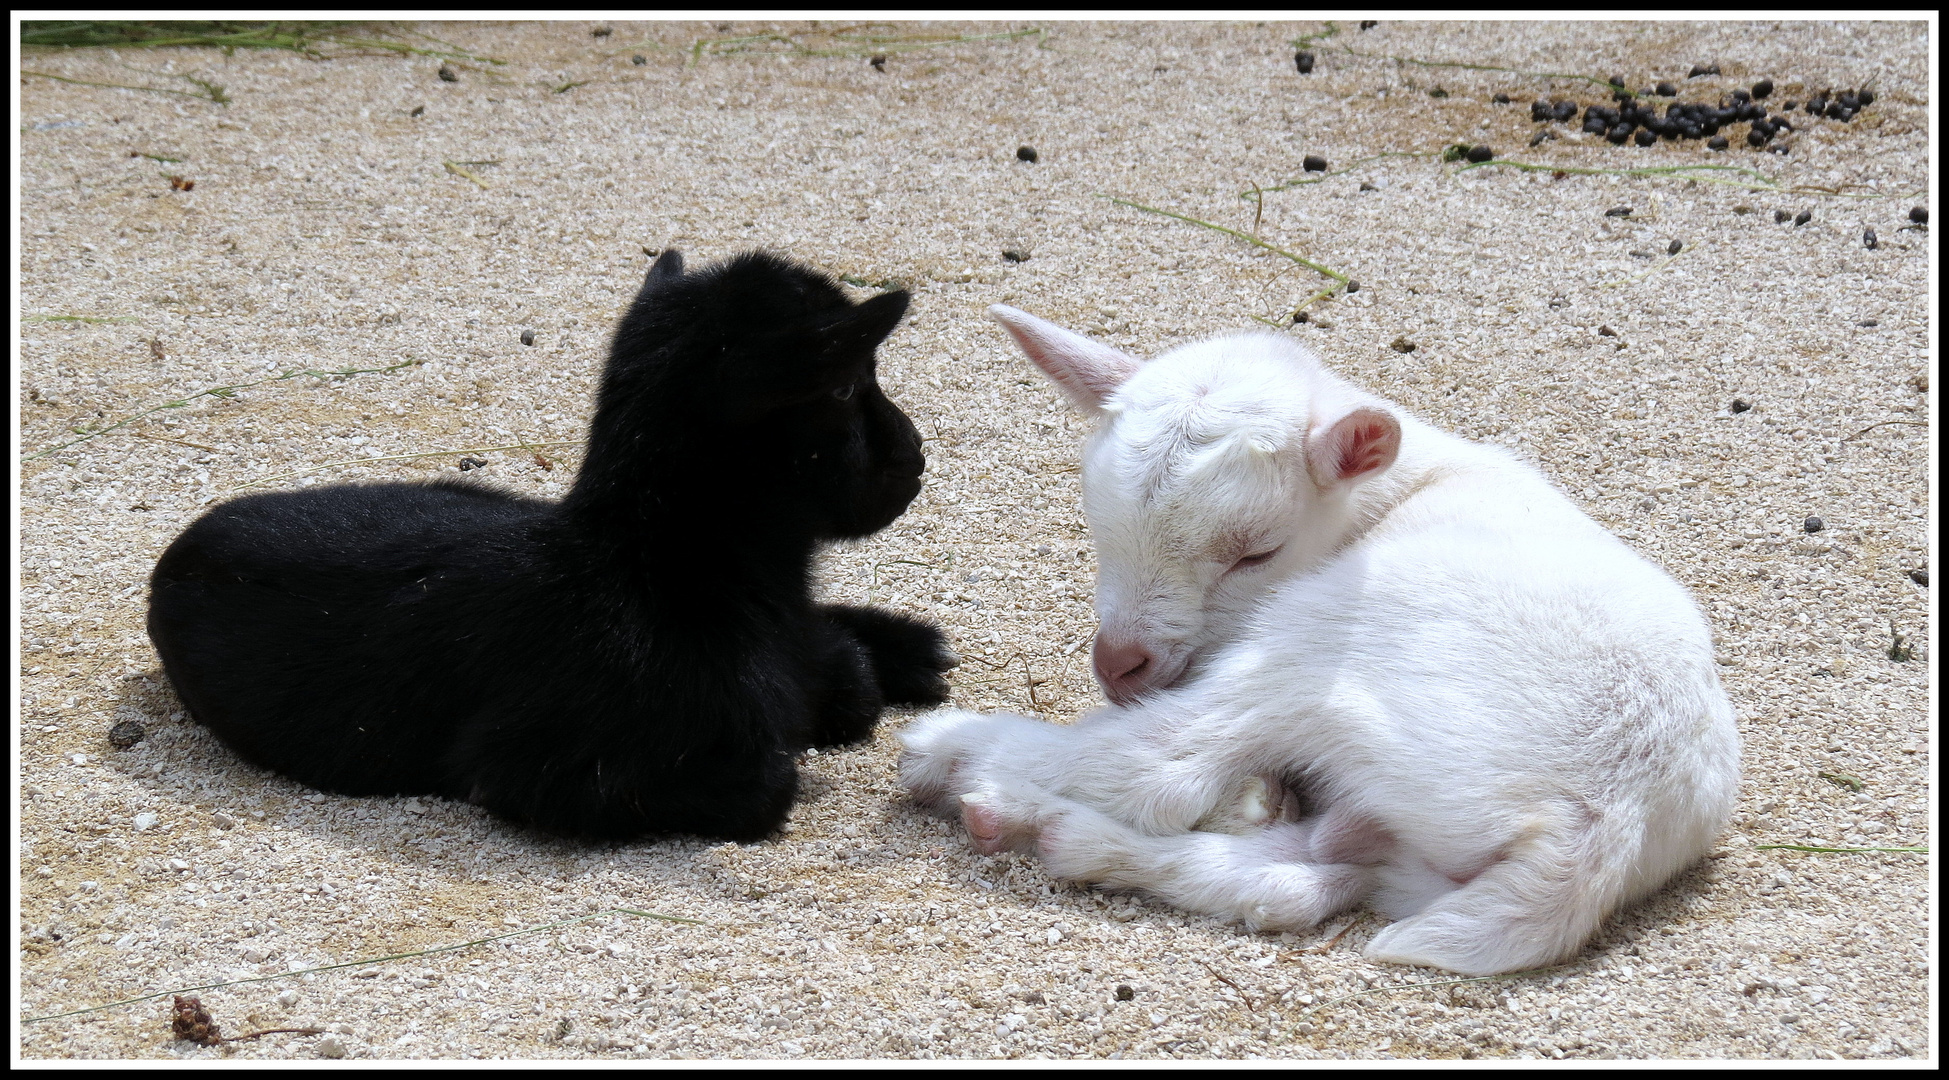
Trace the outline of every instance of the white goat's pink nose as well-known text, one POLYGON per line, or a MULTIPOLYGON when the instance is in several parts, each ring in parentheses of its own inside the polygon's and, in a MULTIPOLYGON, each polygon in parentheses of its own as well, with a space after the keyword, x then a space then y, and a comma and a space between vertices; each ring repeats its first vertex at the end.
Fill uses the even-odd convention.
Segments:
POLYGON ((1158 667, 1157 656, 1142 644, 1127 639, 1111 638, 1099 633, 1093 647, 1093 663, 1096 675, 1106 694, 1114 703, 1123 704, 1140 696, 1154 678, 1158 667))

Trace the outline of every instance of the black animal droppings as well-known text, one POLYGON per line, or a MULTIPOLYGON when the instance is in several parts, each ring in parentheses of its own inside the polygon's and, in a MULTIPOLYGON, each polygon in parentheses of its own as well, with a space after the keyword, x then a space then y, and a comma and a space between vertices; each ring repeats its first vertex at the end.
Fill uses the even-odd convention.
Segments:
POLYGON ((1929 573, 1927 569, 1916 569, 1909 572, 1910 579, 1921 586, 1929 586, 1929 573))
POLYGON ((1531 103, 1531 122, 1546 122, 1553 116, 1553 109, 1544 101, 1539 99, 1531 103))
POLYGON ((1810 222, 1813 216, 1810 210, 1803 210, 1794 217, 1793 222, 1796 228, 1810 222))
POLYGON ((646 57, 641 54, 636 54, 631 57, 631 64, 638 66, 644 66, 647 62, 646 57))
POLYGON ((409 116, 414 117, 418 117, 424 114, 425 110, 425 105, 419 105, 409 112, 409 116))
POLYGON ((1675 239, 1669 243, 1667 250, 1668 255, 1674 256, 1680 253, 1683 249, 1683 241, 1675 239))
POLYGON ((1031 257, 1027 252, 1015 249, 1004 249, 1001 253, 1001 257, 1005 260, 1014 263, 1019 263, 1027 261, 1031 257))
POLYGON ((1606 210, 1604 216, 1609 217, 1629 217, 1632 213, 1634 208, 1627 206, 1617 206, 1606 210))
POLYGON ((1864 90, 1858 92, 1857 96, 1859 107, 1864 108, 1872 104, 1876 98, 1872 90, 1864 90))
POLYGON ((1600 325, 1597 331, 1599 336, 1612 337, 1617 337, 1618 335, 1616 331, 1607 325, 1600 325))
POLYGON ((1315 56, 1311 51, 1301 50, 1294 53, 1294 60, 1297 70, 1301 74, 1310 74, 1313 70, 1315 63, 1315 56))
POLYGON ((1359 28, 1363 31, 1369 30, 1378 25, 1377 20, 1362 20, 1359 28))
POLYGON ((1752 95, 1744 90, 1735 89, 1730 96, 1733 101, 1743 104, 1751 100, 1752 95))
POLYGON ((1793 111, 1797 108, 1799 103, 1795 100, 1787 100, 1781 107, 1783 111, 1789 112, 1793 111))
POLYGON ((1735 398, 1731 403, 1729 407, 1729 411, 1736 414, 1748 411, 1753 407, 1750 403, 1742 399, 1735 398))
MULTIPOLYGON (((1641 147, 1649 147, 1655 144, 1657 140, 1657 133, 1647 128, 1639 130, 1635 137, 1636 144, 1641 147)), ((1721 145, 1718 149, 1723 149, 1723 145, 1721 145)))
POLYGON ((1346 292, 1349 294, 1357 293, 1360 288, 1359 282, 1354 280, 1348 280, 1346 288, 1346 292))
POLYGON ((1492 160, 1494 156, 1493 150, 1485 145, 1477 145, 1468 150, 1465 156, 1472 163, 1483 163, 1492 160))
POLYGON ((1293 316, 1291 321, 1295 324, 1303 324, 1310 321, 1310 316, 1308 312, 1302 311, 1298 311, 1293 316))
POLYGON ((1626 85, 1623 77, 1618 75, 1614 75, 1607 80, 1612 87, 1622 88, 1626 85))
POLYGON ((1912 208, 1908 213, 1908 220, 1914 224, 1923 225, 1927 225, 1929 218, 1929 213, 1927 209, 1923 207, 1918 206, 1912 208))
POLYGON ((1750 146, 1757 148, 1765 145, 1769 138, 1767 131, 1760 127, 1756 126, 1748 132, 1746 140, 1750 146))
POLYGON ((1614 145, 1622 145, 1628 140, 1633 130, 1630 124, 1620 123, 1607 132, 1607 139, 1614 145))
POLYGON ((1601 116, 1587 116, 1583 124, 1582 129, 1585 133, 1598 134, 1606 133, 1609 126, 1601 116))
POLYGON ((593 28, 591 32, 592 37, 602 38, 610 36, 613 32, 612 28, 604 26, 593 28))
POLYGON ((888 57, 886 54, 875 54, 869 58, 869 65, 876 70, 884 72, 888 57))
POLYGON ((441 81, 450 82, 457 82, 457 76, 449 66, 442 64, 438 71, 438 76, 441 81))
POLYGON ((1119 1001, 1130 1001, 1135 999, 1135 992, 1133 988, 1127 984, 1119 984, 1115 990, 1115 998, 1119 1001))
POLYGON ((1694 78, 1707 75, 1716 75, 1720 73, 1717 65, 1699 65, 1695 64, 1689 72, 1687 78, 1694 78))
POLYGON ((1303 160, 1303 167, 1306 172, 1325 172, 1328 167, 1328 162, 1324 157, 1317 155, 1307 155, 1303 160))
POLYGON ((1716 151, 1723 151, 1729 148, 1729 142, 1727 138, 1723 136, 1716 136, 1708 140, 1707 144, 1709 149, 1716 151))
POLYGON ((1839 96, 1838 100, 1844 110, 1857 110, 1860 106, 1860 101, 1856 94, 1851 92, 1844 92, 1839 96))
POLYGON ((1655 88, 1655 94, 1659 96, 1670 97, 1674 97, 1678 91, 1672 83, 1660 81, 1655 88))
POLYGON ((1864 246, 1870 250, 1877 250, 1879 245, 1877 235, 1873 227, 1869 227, 1864 230, 1863 239, 1864 246))
POLYGON ((1872 319, 1857 321, 1857 326, 1868 328, 1873 328, 1878 326, 1878 320, 1872 319))
POLYGON ((1444 99, 1448 97, 1449 93, 1442 87, 1438 86, 1429 91, 1429 96, 1433 98, 1444 99))
POLYGON ((1769 96, 1775 87, 1771 79, 1764 79, 1752 85, 1751 90, 1751 96, 1756 99, 1763 99, 1769 96))
POLYGON ((1363 181, 1358 190, 1362 192, 1375 191, 1381 190, 1371 182, 1363 181))
POLYGON ((1507 93, 1499 92, 1492 97, 1492 102, 1496 104, 1511 104, 1511 99, 1507 93))
POLYGON ((1403 336, 1399 336, 1389 345, 1393 350, 1404 354, 1411 353, 1417 349, 1417 345, 1409 341, 1403 336))
POLYGON ((1824 111, 1825 118, 1841 120, 1845 116, 1851 117, 1851 112, 1844 107, 1837 99, 1828 103, 1824 111))
POLYGON ((112 726, 107 734, 108 742, 117 748, 126 749, 139 743, 146 736, 146 729, 137 721, 123 721, 112 726))
POLYGON ((461 458, 457 464, 458 469, 464 472, 487 467, 488 462, 470 456, 461 458))
POLYGON ((1803 523, 1803 530, 1809 534, 1821 531, 1825 526, 1821 518, 1814 516, 1809 516, 1803 523))
POLYGON ((1553 107, 1553 118, 1560 122, 1569 120, 1577 114, 1577 107, 1575 102, 1566 99, 1557 101, 1553 107))
POLYGON ((530 329, 524 329, 520 335, 520 341, 525 346, 533 346, 536 340, 536 336, 534 331, 530 329))
POLYGON ((1546 129, 1539 129, 1530 139, 1528 145, 1534 147, 1551 137, 1553 133, 1546 129))
POLYGON ((1017 148, 1016 155, 1017 159, 1024 162, 1034 163, 1039 160, 1039 156, 1036 150, 1032 147, 1024 145, 1017 148))

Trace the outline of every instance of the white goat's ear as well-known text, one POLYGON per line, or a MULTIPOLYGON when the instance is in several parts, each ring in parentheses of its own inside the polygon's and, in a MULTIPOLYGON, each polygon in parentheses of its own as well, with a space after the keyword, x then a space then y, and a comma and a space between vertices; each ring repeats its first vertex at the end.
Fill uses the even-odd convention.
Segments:
POLYGON ((1142 361, 1121 351, 1004 304, 988 307, 988 315, 1009 332, 1021 350, 1061 389, 1072 405, 1086 414, 1095 415, 1103 410, 1103 401, 1139 369, 1142 361))
POLYGON ((1330 424, 1315 427, 1308 435, 1306 449, 1308 467, 1317 486, 1324 491, 1347 485, 1358 479, 1381 471, 1393 464, 1398 453, 1401 435, 1400 424, 1390 413, 1363 405, 1354 409, 1330 424))

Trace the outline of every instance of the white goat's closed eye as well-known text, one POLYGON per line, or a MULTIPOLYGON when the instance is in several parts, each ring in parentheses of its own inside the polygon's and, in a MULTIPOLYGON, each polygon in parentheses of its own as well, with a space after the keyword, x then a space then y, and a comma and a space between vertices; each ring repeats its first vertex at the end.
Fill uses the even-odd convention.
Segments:
POLYGON ((1273 549, 1241 557, 1228 569, 1228 573, 1236 570, 1247 569, 1265 564, 1278 554, 1283 548, 1273 548, 1273 549))

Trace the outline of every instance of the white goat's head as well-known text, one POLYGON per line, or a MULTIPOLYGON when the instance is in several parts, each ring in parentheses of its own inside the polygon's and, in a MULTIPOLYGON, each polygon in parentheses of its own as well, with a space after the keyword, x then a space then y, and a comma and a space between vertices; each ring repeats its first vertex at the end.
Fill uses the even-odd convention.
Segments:
POLYGON ((1327 372, 1316 357, 1295 343, 1270 334, 1245 334, 1179 346, 1147 362, 1015 309, 997 305, 988 310, 1076 407, 1099 421, 1084 450, 1082 494, 1099 561, 1094 669, 1107 696, 1119 705, 1175 683, 1200 652, 1233 637, 1247 613, 1275 582, 1315 566, 1339 546, 1352 526, 1351 490, 1392 465, 1399 447, 1401 426, 1386 404, 1327 372))

